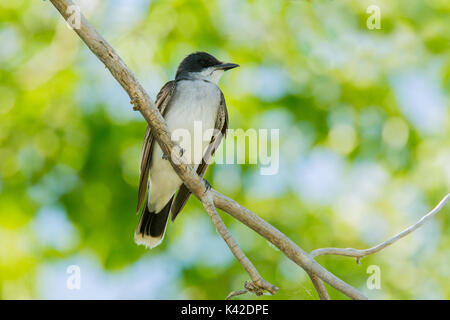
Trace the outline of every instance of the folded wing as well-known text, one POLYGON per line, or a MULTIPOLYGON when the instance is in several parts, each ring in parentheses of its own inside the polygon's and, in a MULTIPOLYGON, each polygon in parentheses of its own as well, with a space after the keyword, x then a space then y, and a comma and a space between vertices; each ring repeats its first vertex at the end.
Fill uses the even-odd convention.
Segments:
MULTIPOLYGON (((140 174, 137 209, 138 213, 145 199, 148 185, 148 178, 150 165, 154 142, 154 137, 152 133, 151 127, 148 125, 146 130, 143 144, 141 153, 140 174)), ((157 96, 156 101, 156 106, 162 115, 164 116, 167 111, 167 107, 173 94, 175 88, 176 82, 174 81, 169 81, 163 86, 157 96)))

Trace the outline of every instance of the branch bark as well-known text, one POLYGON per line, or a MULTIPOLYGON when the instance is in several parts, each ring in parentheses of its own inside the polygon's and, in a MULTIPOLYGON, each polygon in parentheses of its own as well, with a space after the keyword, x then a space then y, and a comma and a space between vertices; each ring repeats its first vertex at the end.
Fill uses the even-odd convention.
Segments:
MULTIPOLYGON (((191 166, 184 161, 180 147, 172 141, 165 121, 148 94, 137 80, 134 75, 115 51, 87 20, 80 12, 80 27, 74 30, 90 49, 108 69, 128 94, 133 105, 133 109, 139 111, 151 127, 157 141, 165 154, 170 155, 169 160, 174 169, 185 184, 202 203, 217 229, 235 256, 249 274, 251 281, 246 283, 245 290, 241 290, 237 293, 251 291, 260 295, 265 289, 273 294, 277 291, 276 287, 262 279, 257 270, 239 247, 236 241, 226 228, 215 208, 221 209, 254 230, 281 250, 284 254, 307 272, 311 279, 321 299, 330 299, 322 280, 352 299, 367 299, 363 294, 325 269, 314 260, 314 255, 306 253, 284 234, 251 211, 229 198, 212 189, 206 191, 202 180, 191 166)), ((49 0, 67 21, 73 12, 67 9, 75 4, 69 0, 49 0)), ((341 252, 346 249, 331 248, 335 252, 341 252)), ((315 251, 322 255, 332 251, 315 251)))

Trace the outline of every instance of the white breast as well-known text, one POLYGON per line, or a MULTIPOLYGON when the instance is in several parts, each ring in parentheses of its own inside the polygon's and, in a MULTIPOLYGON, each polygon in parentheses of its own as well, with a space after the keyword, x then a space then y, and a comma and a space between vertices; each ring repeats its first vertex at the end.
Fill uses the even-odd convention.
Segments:
POLYGON ((166 116, 166 120, 173 137, 180 145, 186 151, 185 155, 187 159, 191 159, 191 163, 195 164, 199 163, 211 138, 211 133, 214 128, 221 96, 219 88, 214 84, 200 80, 194 81, 182 81, 178 82, 176 92, 166 116), (190 141, 186 137, 187 133, 190 137, 190 141), (202 140, 202 148, 198 145, 202 140), (196 147, 193 146, 197 143, 196 147))
MULTIPOLYGON (((178 142, 185 152, 185 157, 197 168, 210 141, 215 124, 221 97, 220 89, 213 83, 201 80, 184 80, 178 82, 176 89, 165 116, 166 121, 173 138, 182 137, 178 142), (198 140, 196 148, 194 146, 199 133, 203 136, 198 140), (187 133, 191 140, 185 138, 187 133)), ((156 143, 153 151, 149 185, 150 195, 149 200, 150 208, 159 211, 181 185, 181 181, 167 160, 162 159, 162 151, 156 143)))

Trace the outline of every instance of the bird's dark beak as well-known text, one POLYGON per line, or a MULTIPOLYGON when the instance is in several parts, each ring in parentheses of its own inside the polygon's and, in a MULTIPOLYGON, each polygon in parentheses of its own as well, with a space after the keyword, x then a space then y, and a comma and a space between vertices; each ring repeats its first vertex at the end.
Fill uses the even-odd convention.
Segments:
POLYGON ((240 66, 238 64, 230 63, 224 63, 220 64, 215 66, 217 67, 214 67, 218 70, 223 70, 225 71, 235 68, 240 66))

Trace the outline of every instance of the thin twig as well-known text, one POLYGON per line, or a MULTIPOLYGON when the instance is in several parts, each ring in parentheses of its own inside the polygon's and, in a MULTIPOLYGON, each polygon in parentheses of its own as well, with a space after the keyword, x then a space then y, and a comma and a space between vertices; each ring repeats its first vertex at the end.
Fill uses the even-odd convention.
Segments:
POLYGON ((239 246, 237 242, 228 230, 216 210, 213 202, 212 195, 210 193, 203 201, 203 205, 217 230, 226 243, 233 254, 248 273, 252 282, 246 285, 246 289, 254 293, 259 296, 263 294, 265 289, 272 294, 274 294, 278 291, 277 287, 271 284, 262 278, 250 260, 246 256, 239 246))
POLYGON ((315 275, 314 273, 308 272, 308 274, 317 292, 320 299, 321 300, 330 300, 330 298, 326 288, 322 280, 315 275))
POLYGON ((248 290, 247 289, 243 289, 241 290, 233 291, 227 296, 225 300, 230 300, 234 297, 248 293, 248 290))
POLYGON ((353 257, 357 258, 357 263, 362 258, 366 256, 377 252, 383 249, 416 230, 433 217, 450 201, 450 192, 438 203, 438 205, 429 212, 413 225, 412 225, 406 229, 387 240, 373 247, 366 249, 361 250, 352 248, 325 248, 317 249, 311 252, 310 255, 313 258, 323 255, 337 255, 353 257))

